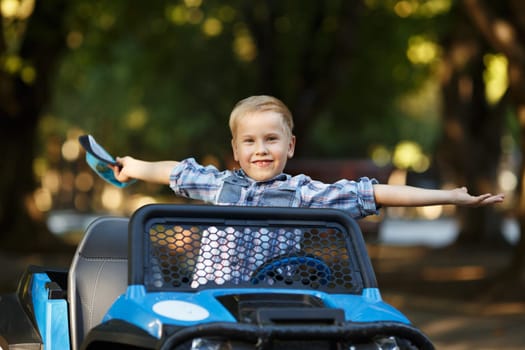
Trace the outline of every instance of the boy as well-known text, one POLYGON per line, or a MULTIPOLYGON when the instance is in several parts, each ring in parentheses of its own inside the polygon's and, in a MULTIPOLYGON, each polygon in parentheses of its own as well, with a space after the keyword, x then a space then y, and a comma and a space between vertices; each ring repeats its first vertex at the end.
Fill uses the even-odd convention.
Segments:
MULTIPOLYGON (((328 207, 344 210, 354 218, 360 218, 377 213, 380 206, 420 206, 442 204, 451 204, 471 206, 487 205, 502 202, 503 195, 484 194, 479 196, 471 196, 464 187, 451 190, 432 190, 406 186, 379 185, 376 180, 364 177, 356 181, 342 179, 330 185, 314 180, 305 175, 291 176, 283 173, 287 160, 294 155, 295 137, 292 133, 293 123, 290 111, 279 99, 269 96, 252 96, 238 102, 231 114, 229 124, 232 135, 231 142, 235 161, 239 163, 240 169, 232 171, 220 171, 213 166, 202 167, 192 158, 181 161, 165 161, 151 162, 135 159, 128 156, 117 159, 121 166, 112 168, 118 181, 125 182, 135 179, 169 185, 177 195, 220 205, 272 206, 289 207, 328 207)), ((212 257, 199 253, 192 275, 190 286, 196 288, 211 281, 219 285, 228 281, 236 283, 249 281, 250 277, 263 259, 267 260, 280 255, 293 254, 301 249, 301 232, 270 231, 265 233, 241 232, 230 230, 218 231, 211 227, 203 232, 201 239, 201 249, 210 250, 212 257), (265 249, 260 244, 263 234, 270 243, 265 249), (235 250, 234 256, 222 253, 226 248, 235 250), (213 242, 230 241, 228 247, 213 242)))
POLYGON ((135 179, 169 185, 177 195, 221 205, 276 206, 307 207, 327 207, 345 210, 354 218, 361 218, 378 212, 378 208, 385 206, 422 206, 442 204, 449 204, 467 206, 477 206, 488 205, 502 202, 504 198, 503 194, 493 195, 489 193, 477 196, 470 195, 465 187, 448 190, 437 190, 425 189, 409 186, 397 186, 378 184, 376 180, 364 177, 356 181, 342 179, 330 185, 314 180, 305 175, 291 176, 283 173, 287 160, 293 156, 295 145, 292 116, 285 104, 275 97, 262 95, 249 97, 237 103, 230 116, 229 124, 232 135, 231 142, 235 161, 239 163, 240 169, 232 171, 221 171, 211 166, 204 167, 198 164, 191 158, 181 161, 165 161, 151 162, 135 159, 128 156, 117 159, 121 166, 112 168, 118 181, 125 182, 135 179))

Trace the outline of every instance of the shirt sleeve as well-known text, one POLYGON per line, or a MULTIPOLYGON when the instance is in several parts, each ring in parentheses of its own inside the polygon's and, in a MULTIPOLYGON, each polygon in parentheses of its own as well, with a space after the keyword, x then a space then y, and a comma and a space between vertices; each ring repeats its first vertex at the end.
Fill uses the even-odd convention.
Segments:
POLYGON ((170 175, 170 187, 176 195, 191 199, 200 200, 207 202, 214 203, 224 178, 228 173, 227 171, 221 172, 213 166, 203 166, 197 163, 194 158, 189 158, 180 162, 172 171, 170 175))
POLYGON ((379 213, 377 205, 375 201, 373 186, 379 182, 375 179, 370 179, 364 176, 357 181, 343 179, 331 184, 326 184, 322 182, 311 180, 307 176, 301 194, 302 206, 322 208, 322 207, 340 209, 345 211, 356 219, 365 217, 369 215, 375 215, 379 213))

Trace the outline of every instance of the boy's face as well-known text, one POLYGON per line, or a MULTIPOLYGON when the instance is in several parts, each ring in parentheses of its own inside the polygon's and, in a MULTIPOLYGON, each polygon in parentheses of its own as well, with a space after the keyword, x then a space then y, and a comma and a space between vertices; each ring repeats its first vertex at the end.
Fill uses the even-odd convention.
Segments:
POLYGON ((239 162, 240 166, 248 176, 257 181, 263 181, 268 180, 278 175, 283 172, 288 158, 293 156, 295 144, 295 137, 287 132, 281 115, 272 111, 266 111, 252 113, 242 117, 237 121, 236 132, 232 141, 233 152, 235 160, 239 162))

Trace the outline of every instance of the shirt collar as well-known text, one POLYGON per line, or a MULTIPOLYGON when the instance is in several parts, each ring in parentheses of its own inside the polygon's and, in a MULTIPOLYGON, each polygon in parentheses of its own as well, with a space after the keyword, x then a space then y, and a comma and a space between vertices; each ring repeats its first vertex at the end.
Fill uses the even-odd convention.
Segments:
POLYGON ((234 173, 238 176, 245 179, 249 180, 250 182, 261 183, 271 183, 277 181, 284 181, 288 180, 291 176, 287 174, 283 173, 280 174, 270 179, 262 181, 256 181, 248 176, 244 171, 243 169, 236 169, 234 173))

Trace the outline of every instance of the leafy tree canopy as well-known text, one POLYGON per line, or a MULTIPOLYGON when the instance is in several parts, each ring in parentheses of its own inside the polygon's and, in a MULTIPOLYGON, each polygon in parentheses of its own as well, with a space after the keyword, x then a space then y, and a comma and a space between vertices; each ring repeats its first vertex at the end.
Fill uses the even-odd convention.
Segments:
POLYGON ((296 124, 307 123, 305 131, 297 136, 308 140, 308 146, 298 150, 305 156, 366 157, 374 145, 383 145, 391 149, 399 140, 411 139, 421 144, 426 151, 431 151, 437 132, 436 86, 429 78, 438 51, 431 46, 436 37, 436 28, 445 24, 444 11, 403 17, 410 10, 395 8, 396 2, 378 1, 353 2, 352 7, 342 0, 311 2, 234 1, 200 0, 146 2, 118 0, 102 2, 78 0, 68 16, 70 29, 67 39, 69 52, 62 64, 56 81, 53 106, 49 118, 63 120, 93 134, 118 154, 131 154, 151 159, 197 157, 212 154, 220 158, 229 154, 228 116, 235 102, 244 97, 255 94, 272 94, 284 100, 296 115, 296 124), (296 102, 306 90, 326 96, 312 117, 303 121, 296 102))

